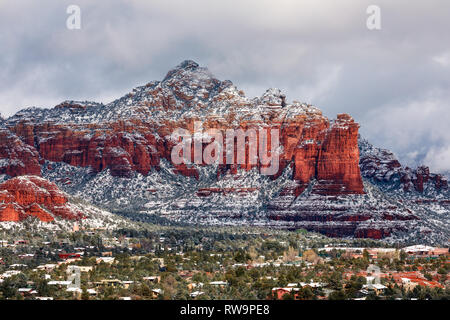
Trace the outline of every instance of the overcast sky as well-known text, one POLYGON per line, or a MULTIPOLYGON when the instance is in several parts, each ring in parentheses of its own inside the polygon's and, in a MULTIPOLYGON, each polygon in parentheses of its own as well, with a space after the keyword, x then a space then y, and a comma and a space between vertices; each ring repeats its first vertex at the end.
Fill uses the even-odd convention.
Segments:
POLYGON ((70 0, 0 0, 0 108, 3 116, 9 116, 22 108, 30 106, 51 107, 66 99, 108 102, 123 95, 135 86, 162 79, 168 70, 186 59, 191 59, 210 69, 221 80, 229 79, 250 97, 259 96, 269 87, 277 87, 286 93, 288 101, 297 100, 317 105, 331 119, 338 113, 349 112, 361 125, 361 133, 377 146, 392 149, 405 164, 425 163, 435 171, 450 171, 450 0, 413 1, 409 0, 276 0, 235 1, 197 0, 100 0, 92 1, 70 0), (81 7, 81 30, 70 30, 66 28, 67 8, 71 3, 81 7), (367 7, 371 4, 381 7, 381 30, 367 30, 367 7))

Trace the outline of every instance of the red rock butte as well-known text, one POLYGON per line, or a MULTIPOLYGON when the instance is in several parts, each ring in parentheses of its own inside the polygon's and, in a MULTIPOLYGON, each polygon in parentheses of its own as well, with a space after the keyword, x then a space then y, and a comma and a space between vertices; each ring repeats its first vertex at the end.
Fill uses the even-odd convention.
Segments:
MULTIPOLYGON (((326 118, 319 109, 311 105, 295 101, 289 103, 279 89, 269 89, 259 98, 249 99, 229 81, 219 81, 205 68, 192 61, 186 61, 169 72, 162 81, 154 81, 135 89, 123 97, 107 105, 95 103, 66 101, 52 109, 31 108, 23 110, 7 120, 0 131, 0 173, 14 177, 24 175, 39 175, 45 161, 66 163, 76 167, 89 167, 95 174, 108 169, 112 176, 127 178, 137 172, 143 175, 151 174, 152 170, 160 170, 161 159, 171 163, 171 150, 177 142, 172 140, 171 135, 176 128, 184 128, 194 134, 194 122, 201 121, 205 130, 212 128, 221 130, 224 137, 226 129, 279 129, 280 147, 279 171, 271 177, 275 180, 290 166, 295 186, 282 192, 300 195, 312 181, 316 181, 312 192, 321 195, 336 195, 363 194, 364 190, 359 165, 358 132, 359 126, 348 114, 339 114, 334 122, 326 118)), ((260 170, 263 166, 258 158, 257 164, 250 164, 248 157, 243 165, 219 165, 216 179, 227 173, 236 174, 239 169, 250 170, 255 167, 260 170)), ((206 165, 172 165, 172 172, 199 180, 199 168, 206 165)), ((9 201, 4 215, 20 219, 24 214, 9 201)), ((28 213, 38 215, 38 208, 28 201, 23 205, 27 206, 28 213)), ((36 203, 40 207, 46 203, 36 203)))
MULTIPOLYGON (((448 189, 447 181, 442 176, 431 174, 425 167, 414 170, 402 167, 392 154, 367 147, 365 152, 358 145, 359 124, 346 114, 339 114, 331 121, 317 108, 309 104, 288 100, 279 89, 268 89, 261 97, 249 98, 229 81, 218 80, 205 68, 192 61, 185 61, 168 73, 162 81, 154 81, 134 89, 121 98, 106 104, 91 102, 66 101, 51 109, 28 108, 5 120, 0 120, 0 173, 13 177, 25 175, 42 175, 56 182, 65 190, 95 195, 90 199, 95 203, 118 205, 116 197, 123 202, 142 203, 146 211, 158 214, 162 212, 170 219, 200 223, 214 219, 217 223, 235 221, 255 221, 264 226, 295 229, 302 228, 332 236, 381 238, 390 236, 393 231, 409 232, 408 227, 421 218, 400 201, 394 203, 381 192, 371 192, 371 182, 383 184, 402 185, 405 192, 423 192, 433 184, 436 192, 448 189), (279 171, 268 179, 257 174, 264 167, 258 157, 256 164, 247 158, 244 164, 225 164, 209 167, 205 163, 176 165, 172 161, 172 149, 179 142, 170 137, 179 127, 194 134, 196 122, 201 122, 203 132, 212 129, 219 130, 224 138, 228 129, 254 130, 259 134, 259 129, 279 129, 279 171), (362 176, 370 187, 364 190, 362 176)), ((27 177, 28 184, 15 178, 8 181, 0 199, 2 220, 20 220, 29 215, 35 215, 46 221, 56 216, 78 218, 79 214, 57 211, 58 206, 69 208, 65 196, 51 198, 51 190, 57 190, 55 184, 48 185, 48 196, 27 195, 27 185, 37 185, 28 190, 38 190, 42 188, 27 177), (22 185, 23 196, 14 191, 15 184, 22 185)), ((202 152, 210 144, 202 141, 202 152)), ((246 145, 245 155, 250 154, 246 145)), ((272 138, 269 133, 268 146, 272 138)))
POLYGON ((30 216, 33 216, 44 222, 48 222, 53 221, 55 217, 71 220, 75 220, 83 218, 83 214, 75 210, 69 205, 68 200, 64 193, 60 191, 55 184, 37 176, 22 176, 10 179, 0 185, 0 221, 21 221, 30 216))
MULTIPOLYGON (((0 168, 0 172, 13 176, 28 174, 39 174, 42 161, 62 162, 79 167, 90 167, 95 173, 108 169, 113 176, 128 177, 135 171, 147 176, 154 169, 159 170, 161 158, 171 162, 171 151, 175 143, 170 137, 176 128, 185 128, 194 134, 194 122, 201 121, 205 130, 213 128, 223 131, 224 137, 226 129, 279 129, 282 151, 280 157, 279 172, 273 176, 278 177, 288 165, 294 167, 292 179, 299 183, 294 193, 301 194, 312 179, 319 181, 316 191, 320 194, 360 194, 364 192, 359 166, 358 135, 359 126, 348 114, 340 114, 335 121, 328 120, 319 109, 307 104, 297 102, 287 103, 284 95, 277 89, 268 89, 261 98, 249 99, 229 81, 220 81, 213 77, 208 70, 191 61, 186 61, 167 74, 162 82, 156 81, 135 89, 124 97, 107 105, 91 103, 65 102, 52 109, 26 109, 9 119, 1 135, 0 155, 3 159, 0 168)), ((187 176, 198 178, 198 168, 184 165, 173 165, 174 172, 187 176)), ((220 165, 217 176, 227 171, 236 172, 238 165, 220 165)), ((259 159, 256 165, 251 165, 247 157, 246 164, 238 166, 246 170, 261 166, 259 159)))

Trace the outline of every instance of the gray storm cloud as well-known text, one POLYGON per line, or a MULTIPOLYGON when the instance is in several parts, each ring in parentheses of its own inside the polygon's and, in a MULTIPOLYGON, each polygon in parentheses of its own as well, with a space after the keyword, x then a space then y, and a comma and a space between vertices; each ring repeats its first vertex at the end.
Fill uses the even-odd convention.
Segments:
POLYGON ((450 91, 450 2, 446 0, 414 1, 397 0, 289 1, 205 1, 196 0, 136 1, 114 0, 96 1, 2 0, 0 4, 0 92, 1 114, 8 116, 22 108, 30 106, 51 107, 66 99, 89 100, 108 102, 128 92, 132 87, 154 80, 162 79, 168 70, 183 60, 192 59, 208 67, 219 79, 230 79, 249 96, 260 96, 268 87, 277 87, 287 94, 288 100, 299 100, 318 105, 330 118, 341 112, 350 113, 361 125, 361 133, 378 146, 391 149, 405 162, 412 165, 423 162, 436 171, 450 171, 450 91), (367 7, 373 4, 381 7, 382 29, 377 32, 366 29, 367 7), (81 7, 81 30, 67 30, 66 25, 66 9, 71 3, 81 7))

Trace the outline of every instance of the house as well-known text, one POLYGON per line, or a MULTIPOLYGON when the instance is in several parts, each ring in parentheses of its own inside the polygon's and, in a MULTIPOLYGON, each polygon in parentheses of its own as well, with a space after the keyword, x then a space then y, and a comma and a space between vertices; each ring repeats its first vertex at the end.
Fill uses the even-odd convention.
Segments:
POLYGON ((391 276, 397 284, 401 286, 406 290, 412 290, 415 286, 419 285, 427 287, 436 288, 445 288, 445 286, 436 279, 430 280, 425 279, 421 272, 417 271, 408 271, 406 272, 401 272, 393 273, 391 276))
POLYGON ((235 268, 241 267, 246 268, 250 265, 246 264, 240 263, 235 263, 237 264, 233 264, 232 267, 235 268))
POLYGON ((145 281, 151 282, 154 283, 159 283, 161 278, 160 276, 149 276, 141 278, 145 281))
POLYGON ((271 276, 266 276, 264 277, 260 277, 261 281, 263 279, 267 280, 271 280, 275 281, 279 279, 271 276))
POLYGON ((91 296, 95 296, 97 295, 97 291, 94 289, 90 289, 92 288, 86 290, 86 292, 91 296))
POLYGON ((152 289, 152 297, 153 299, 157 299, 163 292, 163 290, 161 289, 152 289))
POLYGON ((24 254, 17 256, 21 259, 31 259, 36 255, 32 254, 24 254))
POLYGON ((271 264, 267 262, 263 262, 265 263, 254 263, 252 266, 256 268, 258 268, 268 266, 271 264))
POLYGON ((115 287, 122 286, 122 281, 117 279, 104 279, 99 282, 94 282, 94 283, 97 287, 102 286, 111 287, 115 287))
POLYGON ((0 278, 8 278, 19 274, 23 272, 20 271, 18 270, 7 270, 9 271, 5 271, 2 275, 1 273, 0 278))
POLYGON ((96 263, 99 264, 103 262, 104 263, 109 264, 113 264, 115 260, 115 258, 113 257, 99 257, 97 258, 96 259, 96 263))
POLYGON ((48 272, 49 271, 55 270, 54 269, 58 266, 55 264, 44 264, 46 265, 41 265, 36 268, 39 270, 44 270, 48 272))
POLYGON ((81 256, 81 254, 79 253, 59 253, 58 255, 60 259, 65 260, 72 258, 73 260, 73 258, 77 259, 75 258, 80 258, 81 256))
POLYGON ((299 288, 296 288, 290 287, 288 288, 272 288, 272 295, 275 299, 280 300, 282 300, 284 295, 287 294, 291 294, 292 292, 299 291, 299 288))
POLYGON ((326 283, 314 282, 311 279, 310 283, 301 282, 300 285, 301 287, 305 287, 308 286, 312 288, 319 288, 326 287, 327 285, 326 283))
POLYGON ((449 249, 447 248, 437 248, 428 246, 420 245, 413 245, 415 246, 411 246, 403 248, 403 251, 412 256, 420 258, 421 257, 436 258, 440 256, 444 256, 449 254, 449 249))
POLYGON ((19 288, 18 291, 18 293, 25 297, 26 296, 36 295, 37 293, 37 291, 31 288, 19 288))
POLYGON ((190 271, 184 270, 180 270, 178 273, 181 277, 186 278, 191 278, 193 275, 194 274, 190 271))
POLYGON ((133 281, 122 281, 122 284, 125 289, 128 289, 130 285, 131 285, 135 282, 133 281))
POLYGON ((420 245, 413 245, 415 246, 411 246, 403 248, 403 251, 407 253, 407 254, 418 255, 418 256, 422 255, 422 256, 426 255, 434 249, 434 248, 430 246, 420 245))
POLYGON ((435 248, 430 252, 431 256, 442 256, 449 255, 449 248, 435 248))
POLYGON ((25 240, 21 240, 23 239, 14 241, 14 244, 17 245, 25 245, 29 243, 29 241, 25 240))
POLYGON ((418 285, 420 285, 426 287, 436 288, 440 288, 444 289, 445 288, 443 284, 439 283, 438 281, 432 280, 429 281, 418 277, 403 277, 399 280, 401 281, 401 285, 404 289, 408 291, 412 290, 418 285))
POLYGON ((222 288, 228 285, 228 282, 224 281, 213 281, 208 283, 212 286, 218 286, 222 288))
POLYGON ((204 292, 200 291, 196 291, 191 293, 190 292, 190 296, 193 298, 195 298, 199 296, 204 294, 204 292))
POLYGON ((200 282, 198 283, 189 283, 187 286, 188 290, 191 291, 194 289, 198 288, 202 288, 204 285, 204 284, 200 282))
POLYGON ((81 273, 82 272, 89 272, 93 270, 93 266, 78 266, 78 267, 81 273))
POLYGON ((58 265, 67 264, 71 264, 77 261, 79 261, 82 259, 80 258, 69 258, 60 262, 58 262, 58 265))
POLYGON ((363 285, 363 289, 365 289, 369 291, 374 291, 376 295, 379 295, 384 293, 385 289, 387 289, 387 287, 381 284, 374 283, 376 284, 368 283, 370 284, 363 285))

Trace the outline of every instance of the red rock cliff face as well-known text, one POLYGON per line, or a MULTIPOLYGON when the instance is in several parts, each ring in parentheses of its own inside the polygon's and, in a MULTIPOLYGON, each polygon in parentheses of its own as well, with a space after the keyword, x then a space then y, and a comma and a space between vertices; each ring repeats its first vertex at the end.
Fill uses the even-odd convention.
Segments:
MULTIPOLYGON (((168 137, 170 130, 185 125, 178 122, 171 122, 162 127, 153 127, 148 124, 143 124, 136 120, 130 120, 127 125, 120 123, 84 126, 67 126, 47 124, 21 124, 10 129, 26 141, 36 141, 35 147, 39 152, 39 156, 43 159, 55 162, 64 162, 74 166, 91 167, 96 173, 109 168, 113 176, 128 177, 135 171, 147 175, 153 167, 158 170, 160 159, 164 158, 171 161, 171 152, 174 142, 169 139, 156 137, 168 137)), ((278 124, 253 123, 239 126, 244 130, 253 129, 257 130, 263 125, 269 128, 280 128, 280 142, 284 151, 280 156, 280 173, 291 162, 294 166, 293 179, 300 182, 297 192, 299 195, 313 178, 322 181, 322 189, 316 192, 331 194, 363 193, 362 181, 359 171, 359 157, 357 143, 358 126, 348 115, 340 115, 337 121, 331 126, 326 118, 311 119, 301 117, 278 124)), ((35 166, 27 166, 18 171, 8 170, 11 176, 32 173, 36 174, 39 170, 39 163, 34 159, 35 166)), ((191 168, 185 165, 174 165, 174 170, 178 173, 199 178, 195 168, 191 168)), ((225 134, 226 129, 233 128, 231 124, 224 122, 217 127, 225 134)), ((247 170, 255 166, 260 167, 260 163, 251 166, 247 156, 245 165, 239 165, 247 170)), ((238 166, 224 166, 225 170, 231 169, 236 170, 238 166)), ((194 128, 185 127, 193 132, 194 128)), ((235 148, 235 159, 238 152, 235 148)), ((205 131, 212 127, 204 127, 205 131)), ((37 155, 33 154, 36 160, 37 155)))
POLYGON ((345 114, 340 114, 338 117, 329 134, 327 135, 319 153, 317 168, 317 179, 326 181, 324 185, 317 192, 321 194, 363 193, 363 187, 360 173, 359 164, 358 133, 359 125, 355 123, 351 117, 345 114))
POLYGON ((0 174, 6 174, 10 176, 18 176, 27 174, 34 175, 41 175, 41 169, 39 161, 39 154, 36 150, 33 145, 29 145, 7 130, 0 130, 0 174))
POLYGON ((55 184, 39 177, 35 176, 22 176, 8 180, 0 185, 0 221, 20 221, 30 216, 34 216, 45 222, 53 221, 56 216, 70 220, 83 218, 82 214, 73 210, 68 204, 67 198, 58 188, 55 184))
POLYGON ((147 175, 152 166, 156 166, 159 162, 159 155, 152 147, 157 145, 155 137, 143 129, 142 135, 136 133, 135 128, 129 123, 127 127, 121 122, 102 126, 91 125, 87 126, 70 126, 46 124, 27 124, 23 123, 11 129, 26 141, 36 141, 35 145, 43 159, 55 162, 64 162, 74 166, 85 167, 91 167, 96 173, 109 168, 113 175, 126 177, 134 171, 147 175), (33 132, 31 136, 28 132, 33 132))

